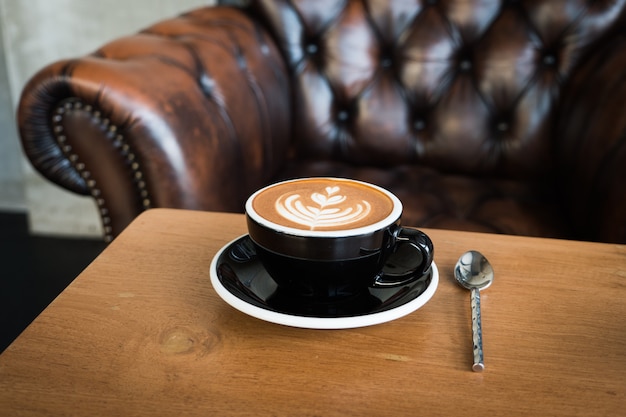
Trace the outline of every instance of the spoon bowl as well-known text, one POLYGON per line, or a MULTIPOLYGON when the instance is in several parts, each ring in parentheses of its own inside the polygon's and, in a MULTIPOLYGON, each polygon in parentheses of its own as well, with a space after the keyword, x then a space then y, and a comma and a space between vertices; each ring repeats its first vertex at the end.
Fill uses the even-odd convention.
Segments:
POLYGON ((484 256, 479 252, 471 250, 465 253, 461 256, 456 264, 454 271, 455 278, 460 285, 465 288, 470 290, 474 288, 481 290, 488 288, 492 284, 494 277, 494 272, 492 266, 484 256))
POLYGON ((492 266, 485 257, 479 252, 471 250, 463 254, 459 259, 454 268, 454 275, 456 280, 462 287, 471 290, 471 296, 472 320, 474 361, 472 368, 474 371, 479 372, 484 370, 484 363, 482 339, 481 311, 480 306, 480 290, 486 289, 492 284, 494 277, 494 272, 492 266))

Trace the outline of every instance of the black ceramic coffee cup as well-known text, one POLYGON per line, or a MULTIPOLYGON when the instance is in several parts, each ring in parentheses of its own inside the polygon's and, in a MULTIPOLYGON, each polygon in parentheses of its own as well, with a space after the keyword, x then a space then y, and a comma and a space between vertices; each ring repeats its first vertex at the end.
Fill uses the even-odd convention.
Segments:
POLYGON ((400 226, 403 205, 396 196, 381 187, 359 181, 340 178, 304 178, 274 184, 257 191, 246 201, 246 216, 249 235, 255 246, 258 257, 282 292, 309 300, 330 301, 361 294, 369 288, 404 285, 424 275, 431 268, 434 250, 430 238, 420 230, 400 226))

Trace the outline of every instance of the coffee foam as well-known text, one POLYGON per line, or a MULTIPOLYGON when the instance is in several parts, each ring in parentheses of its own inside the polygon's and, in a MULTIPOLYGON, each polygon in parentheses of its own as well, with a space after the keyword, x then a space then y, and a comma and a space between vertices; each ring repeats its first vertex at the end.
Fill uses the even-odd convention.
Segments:
MULTIPOLYGON (((254 194, 248 202, 247 211, 251 208, 259 216, 275 225, 282 227, 310 232, 321 231, 338 231, 353 230, 370 226, 388 220, 392 215, 398 218, 401 211, 401 204, 394 196, 375 186, 352 180, 329 178, 308 178, 280 183, 266 188, 254 194)), ((392 217, 389 223, 397 219, 392 217)))

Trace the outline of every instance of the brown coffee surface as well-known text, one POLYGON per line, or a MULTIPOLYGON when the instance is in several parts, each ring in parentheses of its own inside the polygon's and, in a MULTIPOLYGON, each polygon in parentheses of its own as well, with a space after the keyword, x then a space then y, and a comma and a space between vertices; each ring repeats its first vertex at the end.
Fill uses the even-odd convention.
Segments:
POLYGON ((262 217, 272 222, 283 226, 305 230, 332 231, 353 229, 370 225, 378 222, 390 215, 394 207, 393 200, 387 195, 377 189, 364 184, 348 180, 326 179, 311 178, 293 181, 274 185, 269 187, 258 194, 252 202, 253 209, 262 217))

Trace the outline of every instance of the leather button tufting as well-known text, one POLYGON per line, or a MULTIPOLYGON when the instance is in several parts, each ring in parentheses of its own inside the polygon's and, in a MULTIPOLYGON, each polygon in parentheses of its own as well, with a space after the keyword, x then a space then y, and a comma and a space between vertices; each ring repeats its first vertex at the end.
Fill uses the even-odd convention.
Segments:
POLYGON ((318 51, 318 47, 316 44, 312 43, 311 43, 306 46, 306 51, 309 55, 313 55, 317 53, 318 51))
POLYGON ((426 125, 425 121, 421 119, 418 119, 414 121, 413 126, 416 131, 421 131, 425 129, 426 125))
POLYGON ((467 59, 465 59, 461 61, 459 67, 461 71, 466 72, 472 69, 472 62, 467 59))
POLYGON ((548 54, 543 57, 543 64, 547 66, 554 66, 556 63, 556 57, 552 54, 548 54))
POLYGON ((344 122, 348 120, 349 116, 348 111, 344 110, 342 110, 337 113, 337 119, 342 122, 344 122))
POLYGON ((505 132, 509 130, 509 123, 505 122, 499 122, 496 126, 497 130, 500 132, 505 132))
POLYGON ((205 95, 210 96, 212 95, 215 85, 215 81, 206 74, 203 74, 200 78, 200 85, 202 90, 205 95))

